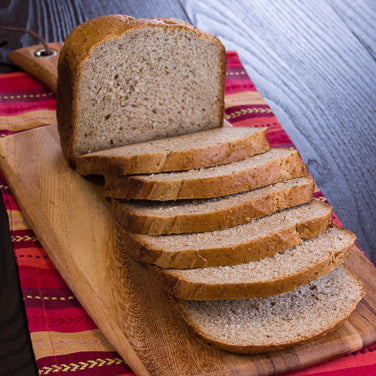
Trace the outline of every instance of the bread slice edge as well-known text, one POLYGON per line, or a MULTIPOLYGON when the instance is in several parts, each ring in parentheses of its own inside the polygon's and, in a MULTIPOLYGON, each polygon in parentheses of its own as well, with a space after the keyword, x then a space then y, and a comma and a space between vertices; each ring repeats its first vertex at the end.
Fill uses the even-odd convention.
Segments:
POLYGON ((246 282, 237 282, 229 283, 220 281, 217 283, 211 283, 199 282, 174 274, 174 269, 166 269, 155 266, 151 267, 156 274, 163 280, 166 291, 177 298, 187 300, 210 300, 233 299, 251 299, 276 295, 289 291, 306 284, 327 274, 334 269, 345 262, 349 256, 354 244, 356 237, 351 231, 342 229, 342 231, 349 235, 349 242, 341 248, 332 250, 325 255, 325 257, 293 274, 267 281, 244 283, 246 282))
POLYGON ((218 176, 201 178, 174 180, 158 180, 158 174, 155 175, 156 179, 145 179, 143 175, 138 175, 114 177, 109 175, 105 175, 105 196, 120 199, 136 199, 165 201, 183 199, 194 199, 219 197, 238 193, 262 187, 282 181, 308 175, 308 171, 306 166, 296 150, 291 150, 287 155, 281 156, 256 166, 218 176))
POLYGON ((280 229, 264 236, 258 237, 245 243, 221 247, 220 246, 206 249, 189 249, 174 251, 169 251, 148 245, 144 239, 145 235, 132 234, 125 230, 121 223, 117 223, 118 243, 121 252, 130 252, 137 260, 157 265, 164 268, 173 268, 180 269, 200 267, 233 265, 248 262, 270 256, 282 250, 299 244, 305 239, 313 238, 327 230, 332 222, 332 209, 329 205, 322 203, 322 205, 327 205, 326 213, 288 226, 280 229))
POLYGON ((335 330, 343 324, 349 317, 365 294, 365 289, 359 277, 346 266, 341 266, 338 268, 343 268, 352 280, 354 288, 358 290, 357 297, 336 322, 330 326, 326 327, 312 335, 301 338, 295 341, 290 341, 282 343, 272 343, 268 345, 246 345, 227 343, 219 340, 202 329, 196 321, 192 319, 188 310, 184 306, 184 301, 176 299, 182 317, 188 326, 192 329, 195 334, 205 342, 219 349, 237 353, 248 354, 255 354, 275 351, 294 346, 319 338, 326 334, 335 330))
MULTIPOLYGON (((129 232, 138 234, 159 235, 204 232, 213 231, 235 226, 249 222, 254 219, 271 214, 277 211, 296 206, 312 201, 315 184, 313 179, 308 177, 298 178, 302 180, 302 184, 296 185, 268 193, 249 201, 240 203, 233 206, 214 211, 202 213, 188 213, 179 215, 167 216, 162 216, 141 213, 128 202, 122 202, 112 198, 112 210, 116 218, 129 232)), ((268 188, 269 186, 263 188, 259 188, 260 191, 268 188)), ((170 205, 174 205, 173 201, 170 205)))
MULTIPOLYGON (((269 151, 270 147, 265 135, 267 128, 256 128, 255 132, 251 133, 235 140, 225 141, 217 144, 200 147, 194 147, 184 150, 166 150, 162 152, 152 152, 142 153, 135 155, 108 155, 107 150, 82 155, 76 157, 76 169, 79 174, 83 175, 96 174, 103 175, 108 174, 114 176, 178 171, 210 167, 239 161, 251 156, 269 151)), ((216 132, 229 127, 221 127, 195 133, 201 135, 203 139, 211 137, 211 133, 216 132)), ((179 138, 187 138, 193 134, 184 134, 186 135, 176 136, 169 139, 163 139, 157 140, 166 142, 179 138)), ((126 150, 126 146, 116 148, 121 154, 121 150, 126 150)), ((139 143, 140 149, 149 142, 139 143)))

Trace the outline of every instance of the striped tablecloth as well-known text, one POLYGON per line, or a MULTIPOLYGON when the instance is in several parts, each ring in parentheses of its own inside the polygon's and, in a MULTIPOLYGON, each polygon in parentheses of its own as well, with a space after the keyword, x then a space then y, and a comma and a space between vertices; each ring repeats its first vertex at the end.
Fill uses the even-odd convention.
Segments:
MULTIPOLYGON (((117 376, 134 374, 102 334, 74 296, 51 262, 24 218, 3 176, 0 171, 0 188, 8 215, 12 242, 18 266, 19 274, 33 350, 40 375, 75 375, 79 376, 106 375, 117 376)), ((0 75, 0 138, 28 129, 56 122, 54 94, 40 82, 23 72, 0 75)), ((235 126, 268 126, 267 138, 273 147, 295 147, 244 69, 236 52, 229 51, 227 55, 227 68, 225 96, 226 110, 225 118, 235 126)), ((376 345, 333 361, 291 374, 296 375, 327 376, 376 375, 376 345)), ((316 196, 324 200, 321 193, 317 191, 316 196)), ((335 222, 339 224, 338 218, 334 217, 335 222)))

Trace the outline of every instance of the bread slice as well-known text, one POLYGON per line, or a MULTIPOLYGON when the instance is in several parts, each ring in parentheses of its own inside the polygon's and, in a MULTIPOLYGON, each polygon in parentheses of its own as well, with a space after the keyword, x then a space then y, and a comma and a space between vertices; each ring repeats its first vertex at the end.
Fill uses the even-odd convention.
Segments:
POLYGON ((226 58, 225 49, 221 42, 211 34, 202 32, 185 22, 171 18, 137 19, 120 15, 110 15, 90 20, 80 25, 69 34, 61 51, 58 66, 57 101, 57 121, 64 155, 73 164, 76 156, 104 149, 220 127, 223 125, 224 107, 224 82, 226 71, 226 58))
POLYGON ((218 230, 248 222, 256 218, 268 215, 282 209, 303 204, 312 200, 315 182, 309 176, 285 181, 269 186, 233 195, 216 198, 192 200, 168 201, 161 202, 157 201, 128 201, 112 200, 114 214, 117 219, 129 232, 142 234, 155 235, 202 232, 218 230))
POLYGON ((107 174, 116 176, 123 175, 152 173, 195 169, 225 164, 242 160, 253 155, 263 153, 271 149, 265 135, 267 128, 237 127, 226 127, 219 128, 163 139, 113 148, 79 156, 76 160, 76 169, 81 175, 96 174, 102 175, 107 174))
POLYGON ((356 237, 352 232, 339 227, 334 227, 312 239, 303 241, 301 244, 278 253, 272 256, 248 263, 231 266, 201 268, 181 270, 177 269, 164 269, 153 266, 159 276, 163 278, 165 287, 169 293, 181 299, 198 300, 257 298, 276 295, 289 291, 327 274, 347 259, 354 244, 356 237))
POLYGON ((180 305, 183 316, 190 327, 204 340, 218 348, 239 353, 257 353, 274 351, 298 344, 315 338, 334 329, 348 318, 364 295, 364 289, 360 280, 348 268, 338 267, 329 274, 296 289, 277 296, 254 299, 226 300, 194 301, 180 301, 180 305))
POLYGON ((194 170, 146 175, 123 176, 119 177, 109 175, 105 175, 105 194, 109 197, 123 199, 143 199, 164 201, 182 199, 213 198, 238 193, 276 183, 280 181, 303 176, 308 174, 307 169, 296 150, 288 149, 272 149, 265 153, 254 156, 241 161, 215 167, 194 170))
POLYGON ((167 268, 175 268, 179 269, 200 267, 234 265, 251 261, 270 256, 280 251, 301 243, 302 239, 313 238, 328 228, 332 219, 332 207, 318 200, 313 200, 312 202, 267 216, 256 219, 249 223, 217 231, 200 233, 159 236, 144 235, 127 233, 119 223, 118 229, 120 249, 124 252, 130 252, 136 259, 167 268))

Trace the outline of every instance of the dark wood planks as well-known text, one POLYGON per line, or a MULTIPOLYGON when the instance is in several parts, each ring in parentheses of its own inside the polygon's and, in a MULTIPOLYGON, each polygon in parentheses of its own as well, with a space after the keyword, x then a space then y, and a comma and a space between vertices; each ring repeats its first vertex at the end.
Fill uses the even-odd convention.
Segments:
POLYGON ((364 0, 359 2, 355 2, 350 0, 331 0, 330 4, 333 10, 359 41, 363 46, 372 56, 376 61, 376 38, 374 17, 376 10, 376 3, 372 0, 364 0))
POLYGON ((359 243, 372 260, 376 262, 376 234, 374 230, 376 221, 376 157, 374 151, 376 140, 375 120, 376 108, 376 65, 372 51, 376 51, 376 38, 366 32, 373 27, 370 14, 376 13, 370 1, 360 1, 355 5, 350 2, 296 1, 266 3, 262 0, 233 2, 230 8, 225 1, 208 1, 188 0, 183 2, 189 16, 194 24, 219 36, 228 49, 237 50, 248 72, 301 153, 318 185, 330 201, 343 224, 357 234, 359 243))

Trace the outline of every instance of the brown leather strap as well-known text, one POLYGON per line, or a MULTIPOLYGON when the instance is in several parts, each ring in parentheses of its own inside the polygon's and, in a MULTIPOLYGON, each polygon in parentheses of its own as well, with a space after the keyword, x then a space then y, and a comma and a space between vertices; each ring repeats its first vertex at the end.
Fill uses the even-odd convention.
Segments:
MULTIPOLYGON (((49 47, 47 43, 40 35, 33 31, 28 29, 23 28, 19 28, 6 26, 0 26, 0 31, 15 31, 20 32, 27 33, 38 39, 44 47, 45 49, 45 51, 43 51, 43 56, 49 56, 53 53, 49 47)), ((1 43, 4 44, 5 40, 1 43)))

